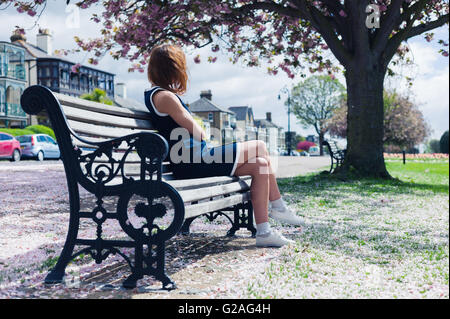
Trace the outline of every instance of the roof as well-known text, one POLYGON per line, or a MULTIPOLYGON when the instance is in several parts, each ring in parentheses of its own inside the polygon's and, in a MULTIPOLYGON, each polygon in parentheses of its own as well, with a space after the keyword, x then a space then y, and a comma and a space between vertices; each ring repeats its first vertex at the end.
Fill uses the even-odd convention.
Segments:
POLYGON ((227 108, 231 111, 236 114, 236 120, 239 121, 245 121, 248 114, 250 117, 250 115, 253 116, 253 112, 251 107, 247 106, 235 106, 227 108))
POLYGON ((220 106, 219 106, 208 99, 206 98, 202 98, 194 102, 189 105, 189 109, 193 112, 221 112, 225 113, 234 114, 235 113, 220 106))
MULTIPOLYGON (((23 40, 18 40, 12 43, 23 47, 25 50, 25 59, 26 61, 39 59, 49 59, 62 61, 67 62, 72 64, 76 64, 76 62, 57 56, 54 56, 47 53, 41 49, 34 45, 23 40)), ((98 71, 112 75, 116 75, 113 73, 109 72, 96 68, 95 68, 88 66, 82 65, 82 67, 98 71)))
POLYGON ((23 49, 23 47, 22 46, 15 43, 4 41, 0 41, 0 44, 11 46, 17 47, 23 49))
POLYGON ((40 49, 36 46, 29 43, 23 40, 18 40, 13 43, 17 44, 25 48, 25 60, 34 60, 37 58, 55 58, 55 57, 48 54, 44 51, 40 49))
POLYGON ((279 128, 279 126, 278 126, 272 122, 267 120, 268 119, 256 119, 254 120, 255 126, 259 127, 268 128, 279 128))
POLYGON ((148 112, 148 110, 146 106, 142 103, 136 100, 128 98, 125 98, 125 99, 119 96, 115 96, 114 99, 114 101, 117 106, 135 110, 148 112))

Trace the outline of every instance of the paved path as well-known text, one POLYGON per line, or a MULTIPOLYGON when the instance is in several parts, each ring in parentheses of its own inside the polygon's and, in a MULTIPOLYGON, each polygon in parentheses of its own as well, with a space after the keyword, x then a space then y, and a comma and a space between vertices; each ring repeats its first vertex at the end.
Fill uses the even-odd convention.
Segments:
POLYGON ((290 157, 283 156, 279 157, 272 157, 272 163, 276 171, 277 177, 291 177, 313 172, 325 170, 329 170, 331 164, 330 157, 326 156, 302 157, 290 157))
MULTIPOLYGON (((330 159, 328 156, 318 157, 300 157, 274 156, 272 159, 272 163, 276 171, 277 177, 290 177, 313 172, 323 170, 328 170, 330 165, 330 159)), ((63 170, 63 166, 62 161, 48 160, 41 162, 33 160, 23 160, 19 162, 12 162, 5 160, 0 160, 0 171, 13 171, 17 172, 22 171, 29 171, 56 170, 58 171, 63 170)))

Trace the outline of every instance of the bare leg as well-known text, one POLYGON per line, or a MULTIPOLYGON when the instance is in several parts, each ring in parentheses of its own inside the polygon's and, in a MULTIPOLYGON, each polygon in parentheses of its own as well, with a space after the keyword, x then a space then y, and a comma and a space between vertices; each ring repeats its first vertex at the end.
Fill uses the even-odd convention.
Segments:
POLYGON ((248 175, 252 176, 252 181, 250 189, 251 195, 251 199, 253 207, 255 218, 256 225, 257 224, 268 222, 268 212, 269 190, 269 175, 265 173, 262 174, 261 171, 269 170, 268 163, 266 159, 261 157, 256 157, 253 163, 245 163, 237 167, 235 174, 237 176, 244 176, 248 175))
POLYGON ((268 163, 268 169, 260 172, 269 175, 269 199, 272 201, 281 198, 281 195, 277 183, 275 174, 271 165, 270 157, 264 142, 259 140, 255 140, 251 141, 241 142, 241 150, 240 155, 237 166, 237 169, 242 165, 249 163, 254 163, 256 160, 256 158, 264 158, 268 163))

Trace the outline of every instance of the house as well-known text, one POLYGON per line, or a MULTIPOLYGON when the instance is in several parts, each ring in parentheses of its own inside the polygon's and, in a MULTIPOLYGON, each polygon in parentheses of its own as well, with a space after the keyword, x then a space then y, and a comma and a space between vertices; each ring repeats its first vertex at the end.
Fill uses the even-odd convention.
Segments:
MULTIPOLYGON (((259 129, 265 129, 265 140, 267 148, 270 154, 276 154, 282 149, 284 149, 285 140, 283 130, 283 128, 278 126, 272 122, 271 112, 266 112, 266 119, 255 119, 255 126, 259 129)), ((263 138, 258 138, 258 134, 256 139, 261 139, 263 138)))
POLYGON ((210 89, 206 91, 202 91, 200 95, 200 99, 189 104, 189 108, 191 112, 210 123, 210 138, 213 143, 215 142, 219 144, 232 142, 236 138, 234 134, 234 129, 236 126, 236 118, 233 112, 223 107, 218 105, 212 101, 212 94, 210 89))
POLYGON ((127 88, 125 83, 116 83, 115 86, 115 92, 114 96, 113 101, 116 106, 132 109, 142 111, 148 111, 148 110, 144 103, 138 101, 127 96, 127 88))
MULTIPOLYGON (((114 98, 114 74, 100 70, 96 68, 80 65, 65 58, 53 55, 52 42, 52 36, 48 29, 40 29, 36 37, 36 45, 29 43, 24 35, 16 31, 13 34, 10 39, 12 44, 22 47, 25 51, 25 69, 27 86, 38 84, 45 86, 55 92, 78 97, 83 94, 89 93, 95 88, 99 88, 105 91, 108 97, 114 98)), ((37 118, 33 117, 29 120, 33 125, 42 120, 44 124, 48 124, 45 117, 38 116, 37 118)))
POLYGON ((6 42, 0 40, 0 127, 24 127, 27 123, 27 115, 22 109, 20 105, 20 97, 27 84, 25 68, 25 50, 20 46, 6 42))
POLYGON ((235 128, 236 141, 242 141, 253 140, 257 139, 257 129, 254 122, 254 116, 252 108, 248 106, 233 106, 228 108, 231 112, 235 113, 236 121, 236 130, 235 128))

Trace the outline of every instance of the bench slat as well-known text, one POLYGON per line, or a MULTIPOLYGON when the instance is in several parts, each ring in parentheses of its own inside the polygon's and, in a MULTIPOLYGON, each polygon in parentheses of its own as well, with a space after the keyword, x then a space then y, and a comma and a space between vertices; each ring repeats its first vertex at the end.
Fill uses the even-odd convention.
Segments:
POLYGON ((232 206, 245 202, 250 201, 250 192, 245 192, 247 193, 242 193, 216 200, 207 202, 204 202, 192 205, 185 206, 185 218, 189 218, 198 216, 207 213, 220 210, 232 206))
POLYGON ((119 127, 124 128, 139 129, 143 129, 150 130, 154 131, 152 126, 148 120, 144 120, 138 119, 128 118, 106 114, 95 112, 90 111, 62 105, 63 110, 67 118, 71 120, 99 125, 119 127))
POLYGON ((214 197, 224 195, 241 191, 247 191, 250 187, 243 181, 238 181, 233 183, 222 185, 212 186, 214 187, 208 187, 200 189, 196 189, 181 191, 179 193, 185 203, 187 202, 191 202, 214 197))
POLYGON ((137 133, 142 132, 149 132, 149 130, 136 129, 136 130, 122 128, 102 126, 70 120, 68 120, 70 126, 76 133, 80 133, 96 137, 113 138, 118 138, 123 136, 137 133))
MULTIPOLYGON (((177 180, 171 180, 168 178, 164 181, 169 184, 179 191, 184 190, 201 188, 214 186, 216 185, 230 183, 238 181, 239 179, 238 177, 221 176, 217 177, 213 177, 193 179, 177 180)), ((250 182, 251 177, 249 176, 245 176, 240 179, 250 182)))
POLYGON ((54 93, 57 98, 61 104, 68 106, 100 113, 113 115, 137 119, 149 120, 149 113, 131 109, 114 106, 107 105, 100 103, 81 99, 72 97, 64 94, 54 93))

